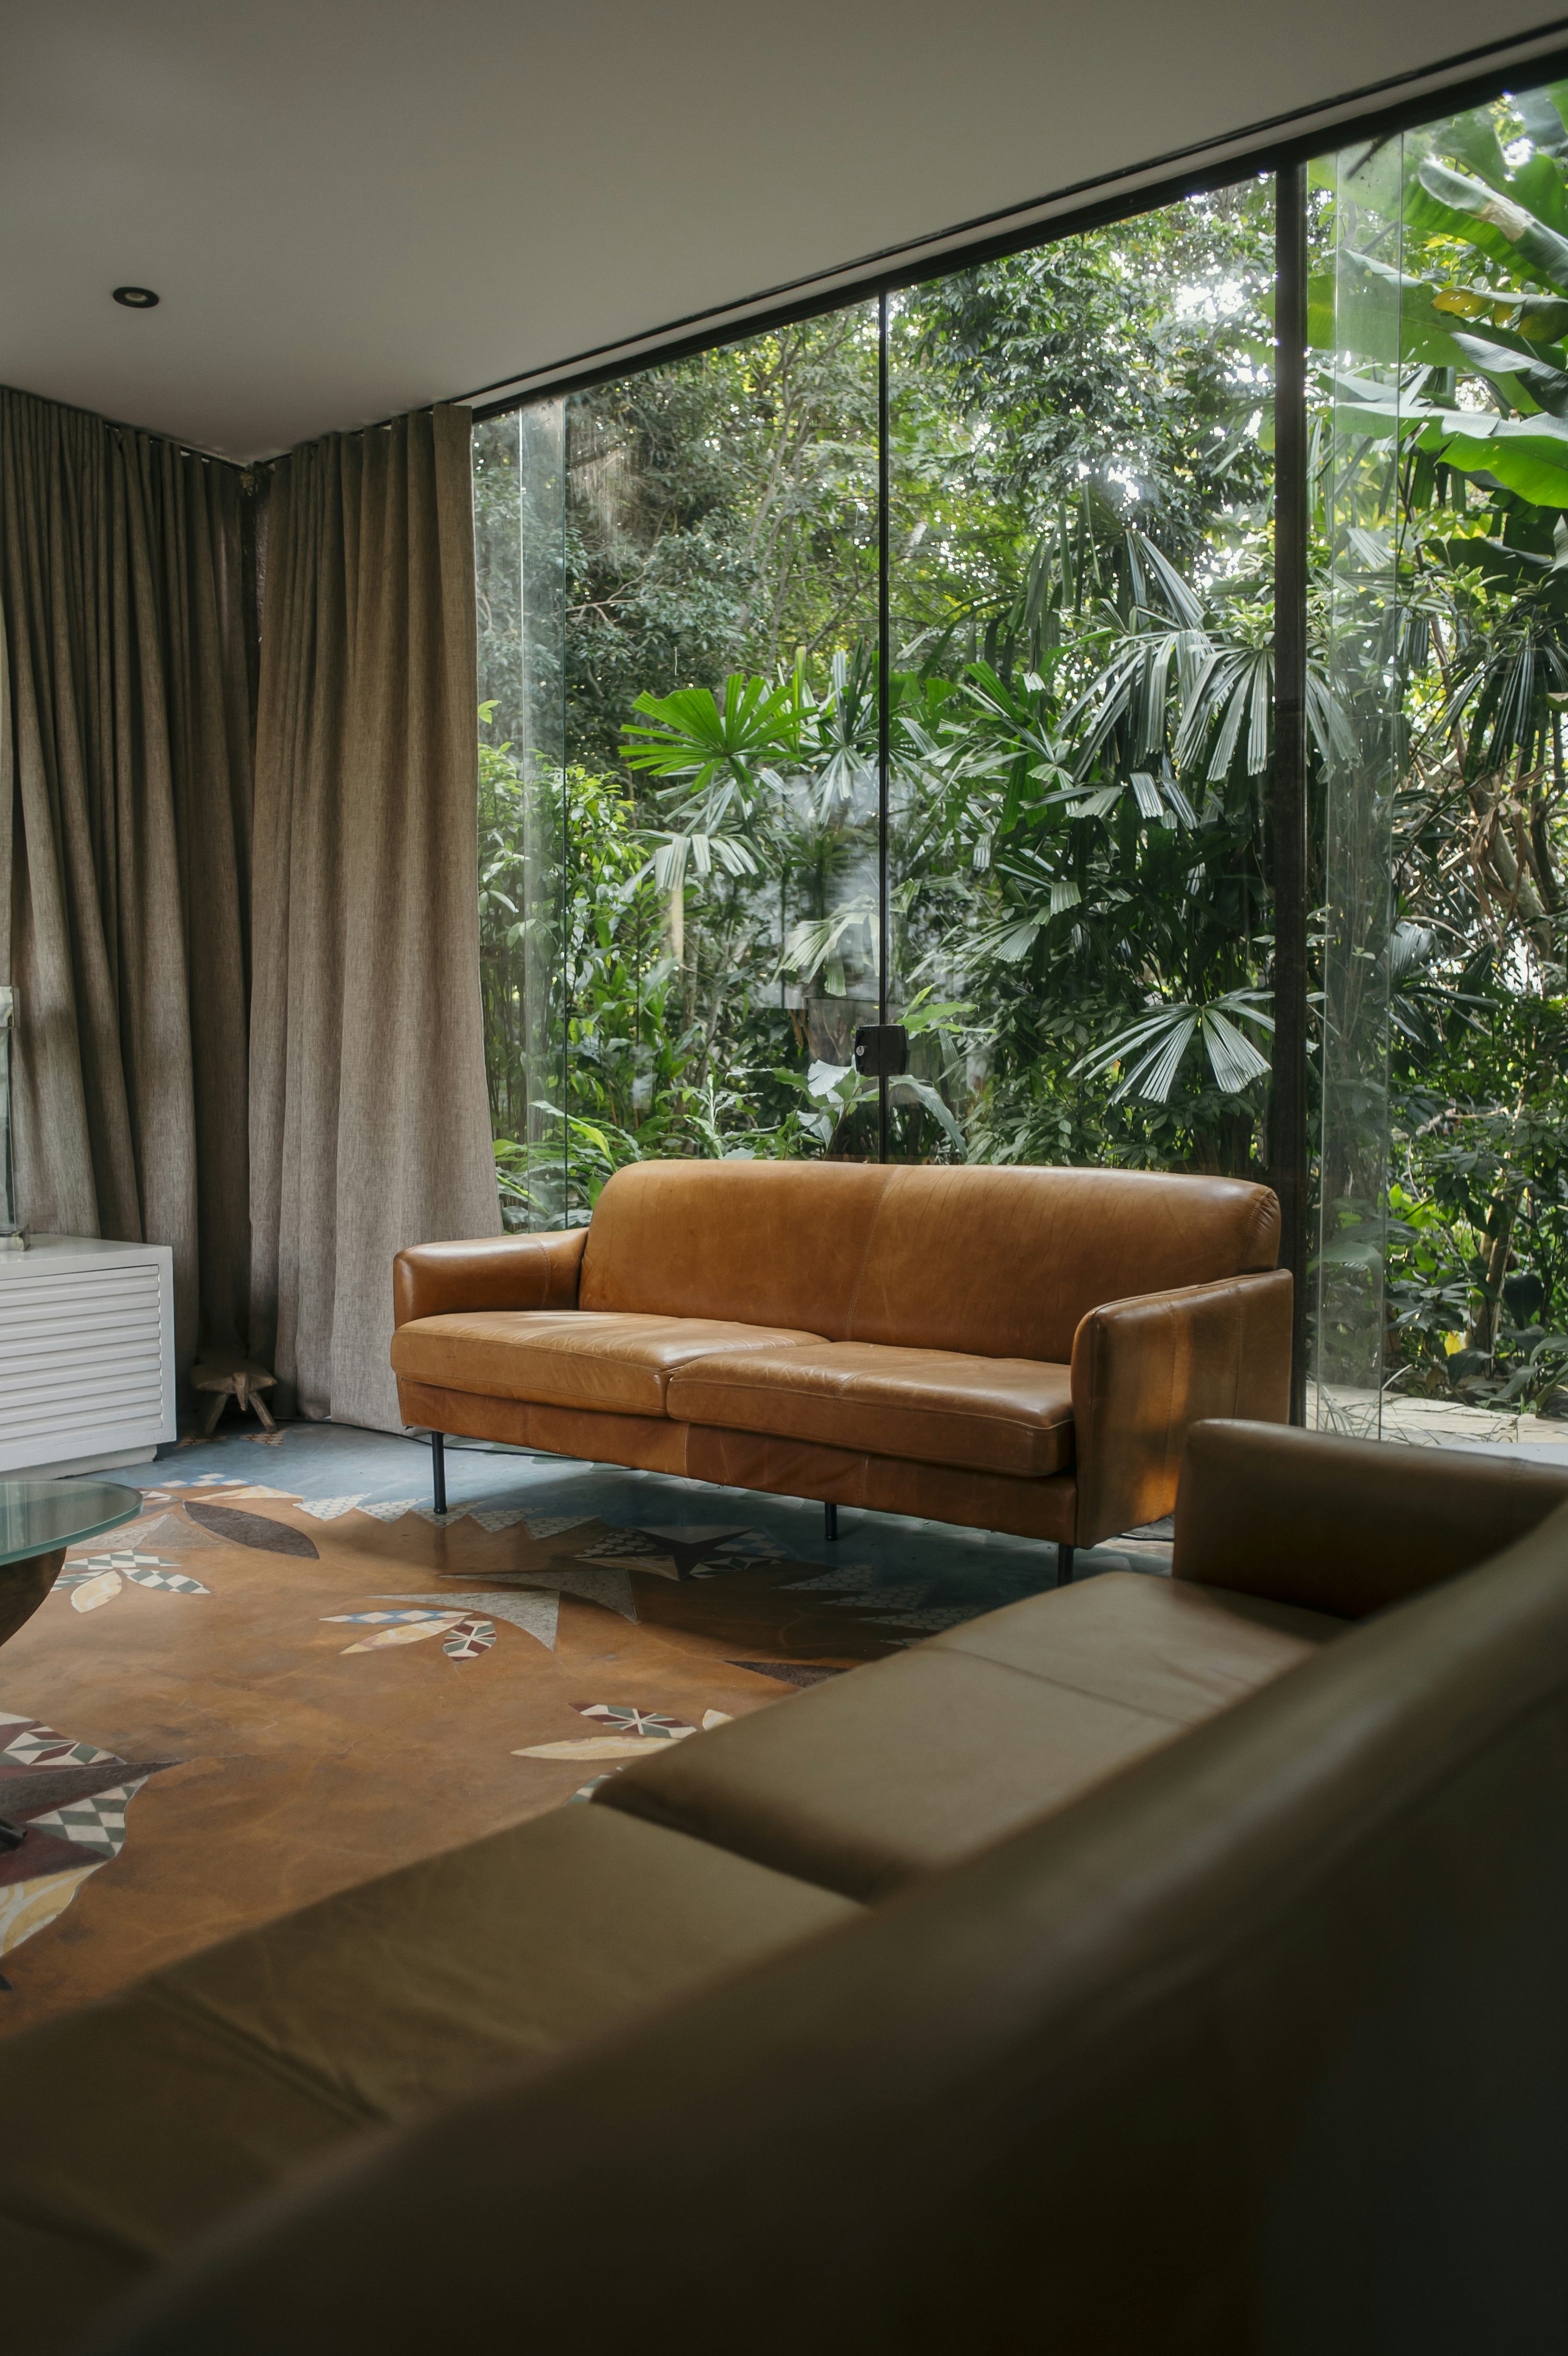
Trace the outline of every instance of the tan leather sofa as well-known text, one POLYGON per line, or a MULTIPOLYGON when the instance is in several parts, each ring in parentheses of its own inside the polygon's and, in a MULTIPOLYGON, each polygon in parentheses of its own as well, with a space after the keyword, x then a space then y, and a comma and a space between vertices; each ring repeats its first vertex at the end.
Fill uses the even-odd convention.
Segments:
POLYGON ((653 2351, 1062 2351, 1065 2356, 1380 2356, 1557 2349, 1568 2335, 1560 2227, 1567 2187, 1568 1476, 1525 1463, 1375 1447, 1246 1424, 1205 1424, 1191 1435, 1178 1511, 1174 1580, 1116 1573, 1008 1609, 640 1763, 577 1804, 336 1897, 161 1974, 107 2004, 0 2044, 0 2233, 9 2350, 54 2356, 86 2321, 100 2356, 427 2356, 432 2348, 565 2351, 628 2327, 653 2351))
POLYGON ((1205 1416, 1284 1420, 1288 1412, 1291 1277, 1277 1269, 1279 1205, 1268 1189, 1231 1180, 1099 1170, 673 1161, 623 1169, 603 1190, 588 1230, 412 1248, 396 1260, 393 1365, 408 1425, 724 1483, 1087 1546, 1170 1512, 1186 1430, 1205 1416))

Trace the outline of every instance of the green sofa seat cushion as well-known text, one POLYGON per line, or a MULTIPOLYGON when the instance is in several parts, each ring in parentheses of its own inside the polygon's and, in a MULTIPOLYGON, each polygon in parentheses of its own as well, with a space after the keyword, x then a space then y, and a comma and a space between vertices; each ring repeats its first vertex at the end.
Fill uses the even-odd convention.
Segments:
POLYGON ((600 1787, 595 1803, 727 1847, 778 1870, 866 1901, 962 1859, 1075 1799, 1086 1790, 1310 1657, 1346 1623, 1321 1614, 1142 1574, 1107 1573, 990 1613, 911 1651, 791 1697, 785 1704, 630 1768, 600 1787))
POLYGON ((163 1971, 105 2003, 0 2043, 0 2251, 11 2345, 20 2356, 48 2356, 137 2276, 256 2194, 368 2126, 402 2120, 599 2035, 765 1955, 853 1918, 859 1910, 826 1891, 624 1815, 573 1804, 341 1893, 163 1971))

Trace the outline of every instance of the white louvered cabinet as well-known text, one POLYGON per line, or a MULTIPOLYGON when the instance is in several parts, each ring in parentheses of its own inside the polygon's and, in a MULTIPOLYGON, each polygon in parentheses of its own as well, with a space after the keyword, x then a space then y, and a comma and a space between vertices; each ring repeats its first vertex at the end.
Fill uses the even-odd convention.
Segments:
POLYGON ((171 1253, 167 1247, 42 1236, 25 1252, 0 1251, 0 1475, 67 1473, 151 1461, 158 1443, 176 1438, 171 1253))

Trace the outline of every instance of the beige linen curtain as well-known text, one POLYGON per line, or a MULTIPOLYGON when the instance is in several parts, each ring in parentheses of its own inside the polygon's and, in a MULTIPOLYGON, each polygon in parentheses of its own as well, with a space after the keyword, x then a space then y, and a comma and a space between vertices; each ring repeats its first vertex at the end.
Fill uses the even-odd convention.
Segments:
POLYGON ((242 1344, 249 1268, 246 1101, 251 756, 240 481, 235 470, 82 412, 0 388, 0 975, 18 990, 16 1143, 21 1212, 31 1230, 166 1243, 174 1248, 177 1354, 185 1365, 202 1344, 242 1344))
POLYGON ((391 1430, 400 1428, 389 1364, 393 1255, 406 1242, 499 1232, 479 1002, 476 882, 476 661, 468 412, 443 407, 296 449, 272 469, 257 733, 251 1136, 253 1314, 259 1344, 304 1414, 391 1430))

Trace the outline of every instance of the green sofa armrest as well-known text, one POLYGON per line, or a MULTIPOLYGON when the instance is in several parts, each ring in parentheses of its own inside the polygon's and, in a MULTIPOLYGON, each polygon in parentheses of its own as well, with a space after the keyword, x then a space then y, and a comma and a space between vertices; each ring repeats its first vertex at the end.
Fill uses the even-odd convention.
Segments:
POLYGON ((1188 1437, 1177 1505, 1173 1576, 1349 1619, 1362 1618, 1484 1562, 1528 1534, 1568 1499, 1568 1472, 1524 1458, 1367 1440, 1251 1421, 1211 1421, 1195 1425, 1188 1437))

